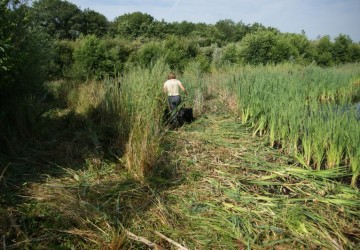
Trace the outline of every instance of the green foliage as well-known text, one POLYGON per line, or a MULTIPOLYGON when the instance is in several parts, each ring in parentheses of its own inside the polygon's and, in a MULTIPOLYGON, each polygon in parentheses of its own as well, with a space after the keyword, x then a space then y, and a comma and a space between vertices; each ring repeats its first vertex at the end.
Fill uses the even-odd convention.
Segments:
POLYGON ((144 67, 147 67, 152 65, 160 58, 165 56, 164 53, 164 48, 162 43, 160 42, 152 41, 141 46, 141 48, 139 49, 131 60, 135 63, 144 67))
POLYGON ((51 39, 39 29, 32 27, 28 20, 28 8, 24 5, 15 1, 2 1, 0 5, 0 88, 0 137, 1 151, 3 151, 14 154, 19 139, 26 141, 33 135, 33 126, 37 113, 34 104, 38 101, 35 97, 42 93, 42 84, 47 77, 49 69, 49 56, 51 53, 51 39))
POLYGON ((16 22, 12 19, 13 13, 8 9, 7 5, 9 1, 0 1, 0 24, 1 22, 0 29, 0 76, 1 74, 0 83, 0 90, 5 87, 11 77, 10 72, 13 65, 12 60, 14 60, 11 54, 12 49, 12 45, 15 38, 13 33, 13 29, 15 29, 16 22))
POLYGON ((270 59, 269 55, 272 47, 275 43, 275 34, 271 32, 265 31, 266 32, 261 32, 250 34, 244 37, 241 43, 242 47, 240 52, 242 57, 246 63, 255 64, 262 64, 266 62, 270 59))
POLYGON ((111 74, 112 73, 116 74, 122 72, 124 69, 125 65, 134 49, 133 47, 132 49, 131 43, 125 40, 118 38, 105 38, 105 43, 107 51, 107 54, 108 58, 111 62, 113 64, 114 72, 108 72, 111 74))
POLYGON ((216 67, 220 67, 231 64, 236 64, 241 62, 241 59, 239 55, 238 48, 237 44, 233 43, 229 43, 231 44, 228 44, 222 48, 218 49, 214 55, 213 62, 216 67))
POLYGON ((155 39, 162 39, 166 37, 170 32, 171 28, 170 29, 170 24, 166 23, 164 20, 160 21, 154 20, 148 27, 146 34, 147 37, 155 39))
POLYGON ((116 75, 116 69, 114 66, 114 62, 116 54, 116 50, 107 50, 105 42, 106 41, 99 38, 94 35, 88 35, 78 40, 79 47, 75 48, 74 53, 74 68, 73 74, 78 78, 88 78, 94 77, 99 79, 109 75, 116 75))
POLYGON ((354 62, 360 62, 360 43, 352 43, 350 46, 351 53, 350 51, 351 58, 351 61, 354 62))
POLYGON ((240 55, 245 63, 256 64, 279 63, 290 59, 297 56, 297 50, 288 40, 283 37, 277 32, 266 30, 260 30, 260 31, 246 35, 241 42, 240 55))
POLYGON ((49 77, 52 79, 57 79, 66 76, 66 72, 70 70, 74 60, 73 61, 73 56, 74 46, 73 42, 66 40, 55 40, 53 46, 52 55, 50 64, 50 68, 49 77))
POLYGON ((104 15, 89 9, 82 11, 75 5, 67 1, 61 0, 38 0, 33 3, 31 10, 31 19, 36 25, 41 27, 51 36, 58 39, 76 39, 81 35, 94 34, 98 36, 104 36, 108 30, 109 23, 104 15))
POLYGON ((165 62, 169 65, 171 69, 176 70, 182 71, 190 61, 195 60, 199 52, 198 46, 191 40, 184 37, 171 36, 163 41, 151 41, 147 43, 140 45, 140 47, 134 54, 130 56, 129 62, 130 62, 136 65, 144 66, 148 66, 152 65, 161 58, 164 58, 165 62))
POLYGON ((219 20, 214 26, 216 31, 212 36, 215 36, 215 39, 218 44, 223 45, 227 44, 228 43, 240 41, 250 30, 249 26, 242 23, 243 22, 235 23, 234 21, 227 19, 223 20, 219 20))
POLYGON ((310 42, 305 35, 306 34, 300 34, 287 33, 283 34, 282 38, 289 43, 292 47, 296 49, 296 51, 293 51, 295 57, 295 54, 297 58, 292 58, 295 60, 300 63, 309 63, 311 62, 314 55, 313 54, 313 50, 310 42))
POLYGON ((196 57, 194 61, 196 66, 202 71, 200 72, 210 72, 211 62, 204 53, 199 53, 196 57))
POLYGON ((315 58, 316 62, 321 66, 329 66, 333 63, 332 58, 333 45, 330 40, 330 37, 328 36, 323 36, 317 43, 316 48, 317 54, 315 58))
POLYGON ((116 35, 131 38, 135 38, 146 35, 150 29, 150 25, 154 22, 154 18, 148 14, 146 14, 139 12, 135 12, 130 14, 125 14, 116 18, 114 22, 114 24, 116 35))
POLYGON ((169 24, 170 28, 169 27, 170 32, 174 35, 183 36, 188 36, 193 32, 195 31, 197 25, 193 23, 187 21, 184 21, 180 22, 176 22, 169 24))
POLYGON ((39 30, 30 26, 28 19, 28 8, 24 5, 11 1, 2 1, 0 7, 0 19, 1 23, 0 30, 0 53, 1 57, 0 64, 0 104, 15 96, 19 97, 36 92, 44 79, 46 78, 48 70, 48 56, 50 52, 51 42, 48 36, 39 30))
POLYGON ((280 36, 282 35, 278 36, 276 42, 272 48, 270 54, 269 53, 270 59, 269 57, 268 62, 273 63, 279 63, 287 61, 293 61, 297 59, 299 57, 297 48, 294 46, 287 40, 282 36, 280 36))
POLYGON ((103 36, 107 33, 109 25, 107 18, 103 15, 95 11, 89 9, 85 9, 81 14, 81 18, 80 22, 81 24, 81 33, 85 35, 93 34, 99 37, 103 36))
POLYGON ((51 36, 55 38, 64 39, 75 39, 80 35, 81 31, 80 18, 81 20, 81 10, 75 5, 69 2, 61 0, 39 0, 34 2, 31 11, 31 18, 34 23, 44 28, 45 31, 51 36))
POLYGON ((194 59, 198 53, 198 49, 195 43, 190 40, 185 38, 172 36, 173 37, 170 37, 164 41, 164 53, 166 62, 170 67, 172 69, 183 70, 188 62, 192 59, 194 59))
POLYGON ((352 61, 351 48, 352 41, 349 36, 344 35, 340 34, 339 36, 335 38, 335 41, 333 47, 333 56, 336 64, 337 63, 343 63, 350 62, 352 61))

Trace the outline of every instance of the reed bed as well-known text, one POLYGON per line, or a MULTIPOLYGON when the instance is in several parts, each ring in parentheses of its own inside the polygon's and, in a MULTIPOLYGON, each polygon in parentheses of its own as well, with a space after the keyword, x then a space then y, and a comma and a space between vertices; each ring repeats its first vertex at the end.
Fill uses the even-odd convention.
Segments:
POLYGON ((173 142, 186 141, 174 149, 182 155, 176 159, 184 165, 183 172, 187 177, 187 184, 167 192, 173 203, 168 203, 169 209, 183 220, 176 226, 187 228, 182 233, 165 226, 164 230, 177 239, 185 241, 190 249, 285 249, 292 248, 319 249, 357 249, 360 243, 359 220, 360 199, 358 190, 332 180, 336 177, 349 175, 347 168, 336 168, 319 171, 304 168, 294 163, 294 159, 282 155, 276 150, 265 146, 262 138, 254 139, 246 127, 232 117, 210 116, 197 122, 196 128, 191 126, 182 131, 179 137, 170 137, 173 142))
POLYGON ((358 115, 353 103, 358 97, 359 87, 352 83, 360 76, 358 65, 326 69, 313 66, 304 67, 293 65, 282 65, 278 66, 248 67, 234 69, 232 73, 223 81, 231 93, 235 93, 238 104, 238 111, 243 122, 251 125, 254 135, 266 135, 271 146, 276 147, 289 154, 296 156, 302 164, 310 169, 328 169, 347 166, 352 173, 351 185, 355 186, 359 173, 359 166, 360 142, 359 138, 360 130, 358 115))
MULTIPOLYGON (((0 233, 4 234, 1 245, 9 249, 29 248, 48 249, 59 247, 66 249, 146 249, 145 242, 171 249, 175 248, 164 236, 189 249, 360 249, 360 194, 357 188, 351 187, 344 182, 350 178, 355 182, 359 171, 359 125, 352 110, 348 108, 352 99, 356 100, 359 86, 350 82, 358 78, 358 70, 348 66, 341 68, 325 69, 289 65, 222 69, 211 74, 204 74, 195 67, 186 69, 179 77, 191 94, 184 104, 194 107, 197 118, 195 122, 174 131, 167 129, 162 120, 166 99, 161 90, 169 67, 159 62, 150 68, 133 68, 121 77, 71 86, 60 95, 67 95, 70 111, 57 112, 65 119, 63 113, 74 113, 75 118, 81 118, 77 126, 87 123, 85 131, 75 131, 75 137, 83 136, 90 137, 94 150, 90 151, 90 146, 78 138, 65 142, 79 144, 73 153, 71 146, 51 154, 30 154, 27 160, 15 166, 27 168, 29 164, 45 165, 49 168, 61 169, 61 175, 47 175, 37 182, 23 184, 22 201, 16 207, 0 208, 0 233), (97 127, 110 127, 116 131, 111 139, 116 144, 105 148, 100 148, 103 135, 96 132, 97 127), (59 154, 63 157, 83 159, 63 159, 56 161, 59 154)), ((2 175, 1 182, 9 181, 9 176, 2 175)), ((63 131, 58 132, 61 139, 63 131)))
POLYGON ((165 79, 167 70, 163 64, 156 64, 152 69, 144 69, 140 68, 130 71, 128 75, 124 76, 121 80, 123 95, 118 98, 122 103, 120 105, 125 111, 126 115, 122 116, 122 119, 126 119, 130 125, 129 133, 129 137, 126 144, 126 149, 124 157, 127 168, 138 178, 142 180, 151 167, 158 158, 163 131, 163 115, 166 104, 166 100, 162 91, 162 86, 165 79))
POLYGON ((118 148, 116 155, 132 174, 139 180, 143 180, 146 173, 150 171, 151 165, 156 161, 160 151, 160 143, 164 132, 163 117, 164 110, 166 106, 166 98, 162 91, 162 86, 167 74, 169 70, 165 64, 160 61, 149 68, 135 67, 128 70, 123 76, 115 78, 108 78, 101 81, 93 81, 81 84, 72 90, 68 96, 68 102, 76 115, 88 118, 89 121, 97 120, 98 123, 108 127, 115 128, 116 134, 113 140, 118 148))

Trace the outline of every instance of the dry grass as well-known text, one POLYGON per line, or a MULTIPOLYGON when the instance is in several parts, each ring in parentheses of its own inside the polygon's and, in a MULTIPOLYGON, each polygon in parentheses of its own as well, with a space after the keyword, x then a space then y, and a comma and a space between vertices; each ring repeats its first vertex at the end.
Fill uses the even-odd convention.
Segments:
MULTIPOLYGON (((269 147, 266 138, 259 137, 243 124, 235 114, 239 107, 233 95, 215 86, 223 77, 222 73, 202 78, 203 85, 194 87, 197 121, 174 131, 162 130, 160 120, 161 99, 153 103, 144 97, 148 102, 142 104, 130 99, 132 91, 142 90, 136 88, 124 95, 123 106, 119 106, 115 95, 108 97, 107 108, 122 115, 131 114, 131 122, 119 121, 124 128, 127 146, 123 146, 125 155, 112 152, 113 148, 109 148, 110 158, 100 144, 101 138, 92 130, 79 130, 74 133, 76 139, 65 133, 59 133, 59 137, 67 137, 57 143, 58 147, 48 151, 30 151, 27 158, 18 159, 19 164, 14 166, 25 168, 33 165, 61 170, 61 174, 46 173, 39 179, 16 184, 21 186, 21 200, 0 209, 0 233, 5 236, 0 240, 7 249, 148 249, 144 243, 128 237, 130 233, 155 245, 170 249, 177 249, 174 245, 160 235, 164 235, 179 244, 190 249, 360 249, 360 196, 358 189, 341 184, 341 180, 348 177, 348 169, 340 168, 317 171, 305 169, 294 159, 283 155, 281 151, 269 147), (152 112, 146 112, 145 123, 140 117, 151 103, 152 112), (158 121, 155 125, 148 122, 154 119, 158 121), (67 159, 55 160, 59 155, 67 159)), ((147 76, 149 85, 161 78, 161 74, 148 71, 147 76)), ((90 105, 99 106, 99 100, 93 98, 86 104, 84 97, 83 107, 90 105)), ((6 170, 0 179, 1 183, 11 183, 6 170)), ((89 96, 94 94, 91 85, 81 90, 89 96)), ((81 126, 85 120, 81 120, 70 129, 81 126)), ((133 87, 128 80, 124 87, 133 87)), ((140 81, 141 77, 128 79, 140 81)), ((191 77, 185 75, 185 83, 191 77)), ((52 149, 54 143, 47 146, 52 149)))

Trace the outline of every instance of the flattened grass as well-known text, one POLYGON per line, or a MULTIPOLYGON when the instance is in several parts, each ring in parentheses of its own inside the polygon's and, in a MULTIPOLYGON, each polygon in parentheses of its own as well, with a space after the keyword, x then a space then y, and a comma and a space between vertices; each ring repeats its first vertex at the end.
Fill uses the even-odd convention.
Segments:
POLYGON ((168 229, 170 235, 180 235, 190 248, 207 249, 236 249, 240 247, 255 249, 274 248, 294 248, 316 249, 320 247, 327 249, 350 248, 356 249, 360 246, 359 216, 360 206, 358 190, 337 182, 336 177, 349 175, 345 169, 318 171, 308 170, 297 164, 293 164, 294 160, 279 154, 276 150, 266 147, 263 140, 250 134, 248 130, 233 118, 209 115, 180 131, 177 135, 171 136, 177 155, 175 160, 180 161, 183 166, 182 172, 186 177, 186 184, 166 193, 178 202, 168 207, 181 217, 179 228, 185 227, 186 231, 177 232, 176 228, 168 229))

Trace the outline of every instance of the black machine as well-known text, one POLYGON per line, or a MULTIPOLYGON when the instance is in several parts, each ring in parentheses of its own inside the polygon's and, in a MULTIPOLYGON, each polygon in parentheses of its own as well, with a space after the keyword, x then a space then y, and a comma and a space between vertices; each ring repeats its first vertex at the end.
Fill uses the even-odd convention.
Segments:
POLYGON ((186 123, 190 123, 194 121, 193 110, 192 108, 181 108, 177 111, 174 111, 172 114, 167 108, 164 112, 164 117, 165 122, 170 124, 173 128, 177 128, 182 126, 186 123))

